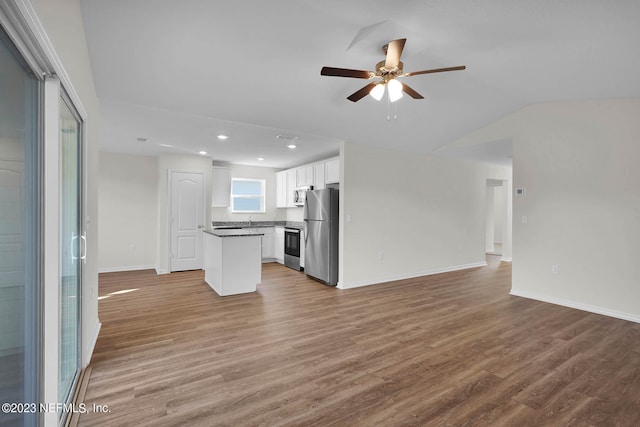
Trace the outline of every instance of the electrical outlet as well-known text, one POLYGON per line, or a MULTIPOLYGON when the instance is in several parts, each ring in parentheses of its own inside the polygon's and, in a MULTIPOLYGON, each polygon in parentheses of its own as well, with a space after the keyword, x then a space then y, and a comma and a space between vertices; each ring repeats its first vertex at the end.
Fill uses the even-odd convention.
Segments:
POLYGON ((551 269, 552 274, 559 274, 559 269, 558 265, 553 265, 552 264, 551 269))
POLYGON ((528 220, 527 216, 522 216, 521 221, 524 225, 525 224, 529 221, 528 220))
POLYGON ((384 253, 381 251, 379 251, 378 254, 378 260, 379 262, 383 261, 384 257, 384 253))

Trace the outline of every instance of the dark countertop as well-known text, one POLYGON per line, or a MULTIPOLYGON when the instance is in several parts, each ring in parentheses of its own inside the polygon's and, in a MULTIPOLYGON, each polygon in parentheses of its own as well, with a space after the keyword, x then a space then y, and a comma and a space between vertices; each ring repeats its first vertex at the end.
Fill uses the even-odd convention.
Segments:
POLYGON ((228 229, 216 229, 214 228, 209 230, 205 229, 203 231, 214 236, 221 237, 236 237, 259 236, 263 236, 263 233, 256 232, 252 230, 248 230, 240 228, 228 229))
POLYGON ((212 221, 212 229, 219 227, 232 227, 249 228, 272 227, 283 227, 300 229, 304 229, 304 222, 288 221, 252 221, 251 223, 247 221, 212 221))

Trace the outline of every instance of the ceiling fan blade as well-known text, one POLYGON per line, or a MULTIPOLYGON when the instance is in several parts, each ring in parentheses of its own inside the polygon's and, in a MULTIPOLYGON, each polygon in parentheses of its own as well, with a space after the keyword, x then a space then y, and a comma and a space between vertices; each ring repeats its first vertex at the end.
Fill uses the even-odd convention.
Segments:
POLYGON ((466 69, 466 66, 458 66, 454 67, 451 67, 435 69, 412 72, 405 73, 404 76, 410 76, 424 74, 432 73, 445 72, 451 71, 462 70, 466 69))
POLYGON ((376 86, 376 83, 371 83, 355 92, 348 97, 346 98, 353 102, 356 102, 368 95, 371 90, 376 86))
POLYGON ((423 96, 407 85, 403 83, 402 82, 402 87, 403 91, 413 98, 416 99, 424 99, 424 96, 423 96))
POLYGON ((371 74, 369 71, 348 69, 342 68, 326 67, 326 66, 321 69, 321 75, 328 76, 346 77, 355 78, 367 79, 371 78, 371 74))
POLYGON ((400 59, 406 39, 398 39, 390 42, 388 44, 386 56, 385 67, 386 70, 391 70, 399 66, 400 59))

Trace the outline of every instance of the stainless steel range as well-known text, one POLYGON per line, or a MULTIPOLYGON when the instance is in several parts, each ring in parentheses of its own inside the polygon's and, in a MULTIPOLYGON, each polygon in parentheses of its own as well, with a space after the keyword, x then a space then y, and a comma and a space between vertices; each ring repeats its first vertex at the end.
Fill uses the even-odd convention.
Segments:
POLYGON ((284 256, 284 265, 298 271, 301 271, 300 261, 301 239, 301 230, 299 229, 285 227, 284 256))

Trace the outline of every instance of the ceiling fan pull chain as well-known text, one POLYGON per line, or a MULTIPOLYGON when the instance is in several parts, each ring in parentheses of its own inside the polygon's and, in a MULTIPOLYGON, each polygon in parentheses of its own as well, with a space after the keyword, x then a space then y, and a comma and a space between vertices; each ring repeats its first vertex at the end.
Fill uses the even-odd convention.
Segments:
MULTIPOLYGON (((390 101, 389 96, 387 96, 387 108, 388 112, 387 117, 387 121, 390 121, 390 101)), ((388 95, 388 91, 387 90, 387 95, 388 95)))
POLYGON ((398 121, 397 120, 397 103, 398 102, 394 103, 394 120, 398 121))

